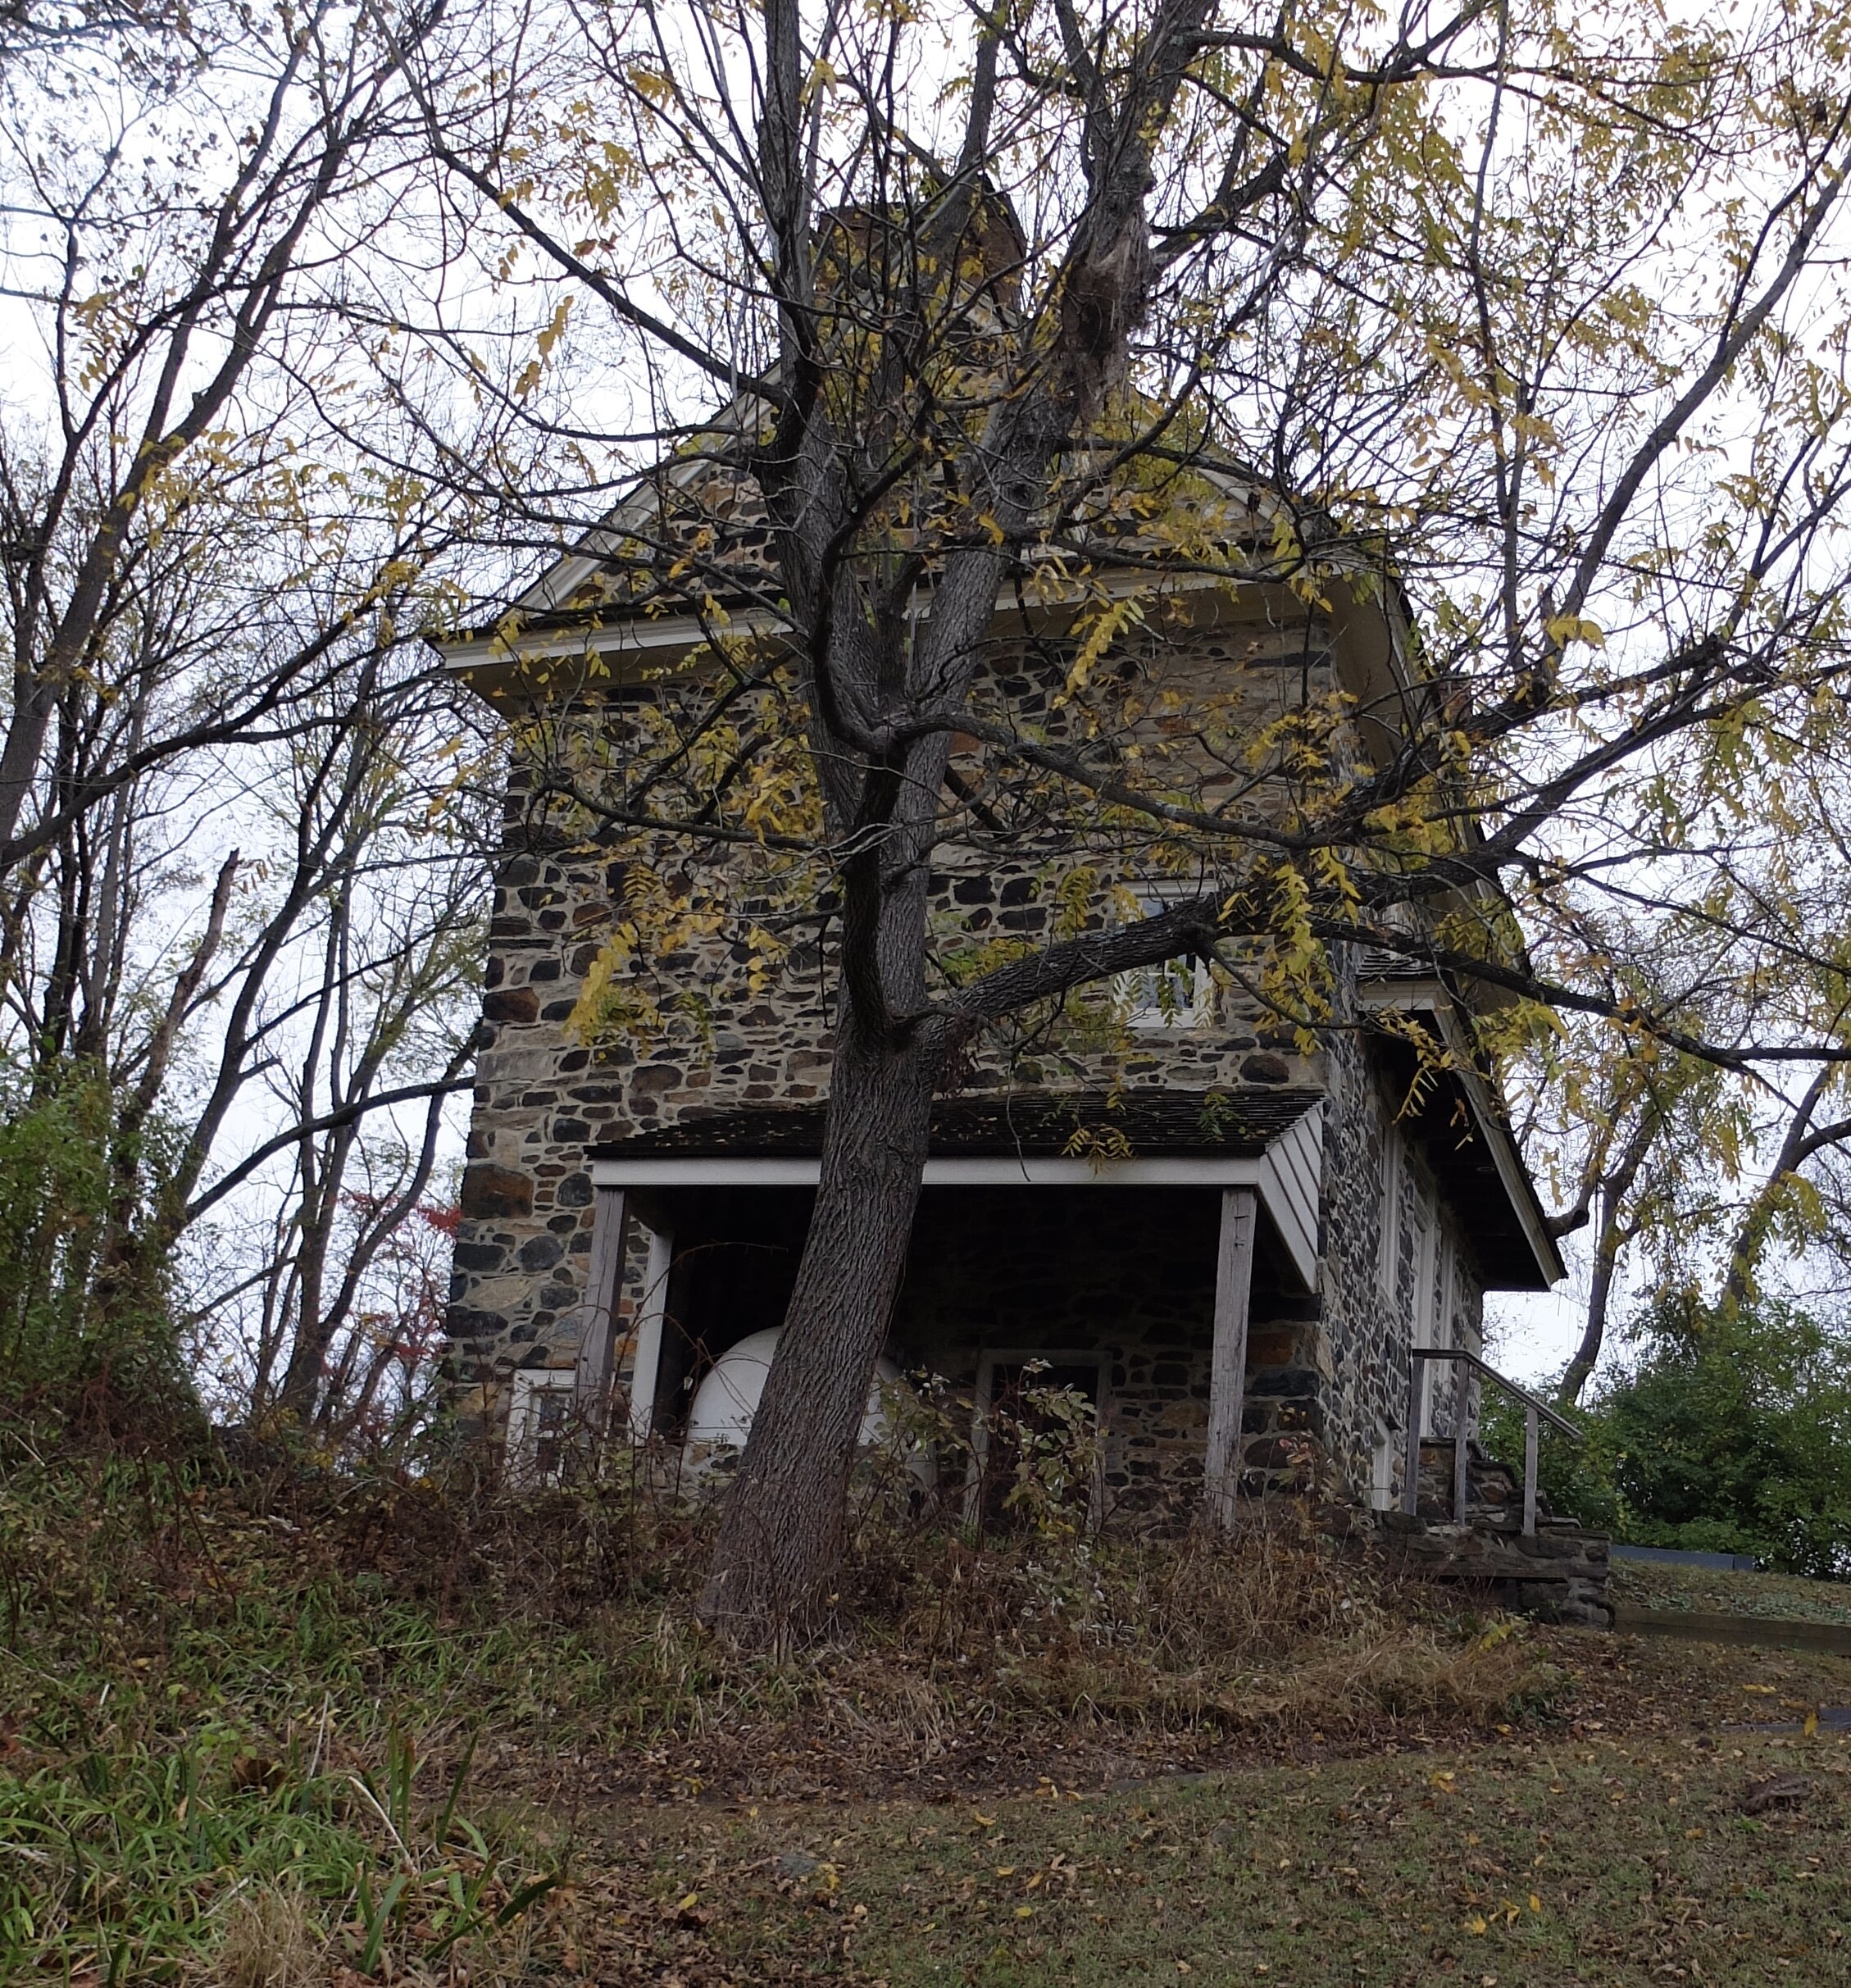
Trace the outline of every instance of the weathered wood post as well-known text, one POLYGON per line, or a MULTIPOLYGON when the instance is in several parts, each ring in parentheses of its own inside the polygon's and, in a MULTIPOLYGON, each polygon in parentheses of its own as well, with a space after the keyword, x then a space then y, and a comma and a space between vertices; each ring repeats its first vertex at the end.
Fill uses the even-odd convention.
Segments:
POLYGON ((583 1326, 576 1369, 575 1398, 580 1424, 598 1425, 611 1381, 614 1314, 618 1297, 629 1221, 628 1194, 621 1188, 594 1189, 593 1238, 586 1272, 583 1326))
POLYGON ((1467 1520, 1468 1474, 1468 1444, 1469 1426, 1467 1411, 1469 1392, 1466 1372, 1455 1362, 1453 1369, 1454 1400, 1454 1422, 1453 1473, 1453 1511, 1455 1523, 1463 1526, 1467 1520))
POLYGON ((1223 1190, 1218 1245, 1205 1464, 1205 1491, 1211 1520, 1223 1530, 1230 1527, 1235 1519, 1239 1468, 1250 1295, 1257 1205, 1257 1191, 1249 1186, 1230 1186, 1223 1190))
POLYGON ((636 1324, 629 1417, 631 1440, 641 1443, 652 1434, 653 1410, 661 1362, 662 1334, 666 1310, 668 1279, 673 1257, 673 1235, 663 1229, 649 1229, 643 1296, 636 1324))
POLYGON ((1539 1413, 1535 1403, 1526 1403, 1523 1498, 1523 1532, 1526 1536, 1534 1536, 1537 1530, 1538 1514, 1539 1413))

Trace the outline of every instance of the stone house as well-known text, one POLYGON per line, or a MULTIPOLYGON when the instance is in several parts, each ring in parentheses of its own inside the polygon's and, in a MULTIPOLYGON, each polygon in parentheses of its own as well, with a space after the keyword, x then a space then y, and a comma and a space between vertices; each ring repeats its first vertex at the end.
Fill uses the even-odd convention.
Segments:
MULTIPOLYGON (((1388 1506, 1404 1478, 1412 1346, 1480 1347, 1485 1293, 1546 1289, 1562 1268, 1458 997, 1400 958, 1352 952, 1337 961, 1330 1024, 1312 1054, 1239 985, 1189 963, 1117 992, 1117 1034, 1048 1057, 986 1048, 938 1108, 910 1263, 889 1333, 891 1359, 964 1388, 980 1440, 989 1405, 1034 1360, 1092 1399, 1101 1431, 1103 1516, 1172 1512, 1202 1498, 1205 1481, 1253 1488, 1312 1463, 1355 1502, 1388 1506), (1454 1052, 1443 1076, 1413 1086, 1415 1029, 1454 1052)), ((634 851, 564 826, 535 800, 536 770, 517 753, 496 894, 450 1322, 449 1375, 462 1415, 532 1467, 575 1401, 611 1400, 634 1435, 679 1443, 702 1380, 739 1344, 777 1325, 793 1281, 816 1170, 831 1049, 822 944, 766 988, 716 1012, 709 1038, 588 1043, 571 1020, 634 851)), ((1394 735, 1397 713, 1427 696, 1397 603, 1361 586, 1313 612, 1283 587, 1196 586, 1161 660, 1127 655, 1126 666, 1185 672, 1263 725, 1313 700, 1347 699, 1362 754, 1394 735)), ((711 631, 699 614, 639 603, 633 575, 616 574, 615 521, 560 562, 498 626, 448 645, 449 666, 528 726, 619 728, 662 669, 699 651, 711 631)), ((1049 932, 1056 912, 1045 852, 985 848, 974 840, 947 844, 932 883, 939 929, 953 936, 1049 932)), ((1041 687, 1049 723, 1059 703, 1061 627, 1035 626, 1020 606, 999 605, 994 666, 1017 709, 1041 687)), ((1474 1412, 1474 1392, 1434 1368, 1428 1432, 1474 1412)), ((730 939, 694 937, 674 964, 694 987, 720 972, 730 939)), ((636 497, 666 538, 674 491, 659 479, 636 497)), ((743 546, 766 542, 749 498, 732 505, 743 546)), ((1116 889, 1162 897, 1116 850, 1116 889)))

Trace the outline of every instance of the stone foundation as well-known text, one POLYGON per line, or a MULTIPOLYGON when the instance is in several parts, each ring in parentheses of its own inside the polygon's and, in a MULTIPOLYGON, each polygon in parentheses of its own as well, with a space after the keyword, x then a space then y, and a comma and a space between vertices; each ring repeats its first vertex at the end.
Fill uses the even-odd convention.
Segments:
POLYGON ((1481 1523, 1462 1526, 1394 1513, 1373 1514, 1378 1541, 1389 1565, 1409 1573, 1472 1589, 1498 1606, 1547 1621, 1605 1629, 1613 1626, 1613 1611, 1608 1594, 1608 1539, 1565 1521, 1541 1520, 1535 1535, 1481 1523))

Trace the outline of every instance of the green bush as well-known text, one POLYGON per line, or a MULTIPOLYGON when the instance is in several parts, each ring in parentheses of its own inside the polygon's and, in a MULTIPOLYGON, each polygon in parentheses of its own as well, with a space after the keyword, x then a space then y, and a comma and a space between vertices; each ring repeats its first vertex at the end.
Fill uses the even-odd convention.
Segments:
MULTIPOLYGON (((1621 1535, 1628 1521, 1614 1475, 1616 1461, 1612 1431, 1602 1413, 1571 1408, 1562 1412, 1579 1429, 1580 1440, 1573 1441, 1544 1424, 1539 1436, 1539 1485, 1549 1511, 1594 1530, 1621 1535)), ((1497 1389, 1484 1390, 1480 1438, 1486 1450, 1521 1476, 1525 1449, 1525 1413, 1520 1405, 1497 1389)))
MULTIPOLYGON (((1586 1410, 1572 1412, 1584 1434, 1580 1445, 1544 1435, 1539 1476, 1552 1509, 1635 1544, 1752 1554, 1776 1571, 1818 1577, 1851 1578, 1851 1334, 1799 1307, 1775 1299, 1729 1312, 1667 1294, 1656 1300, 1635 1331, 1635 1362, 1603 1384, 1586 1410)), ((1493 1453, 1515 1465, 1523 1454, 1521 1411, 1486 1402, 1484 1439, 1493 1453)))
MULTIPOLYGON (((113 1196, 123 1191, 111 1175, 116 1113, 107 1080, 87 1065, 44 1066, 33 1071, 0 1058, 0 1420, 40 1432, 73 1429, 169 1440, 193 1411, 166 1297, 165 1268, 144 1265, 128 1252, 121 1263, 109 1256, 113 1196)), ((117 1212, 130 1231, 139 1211, 131 1203, 117 1212)))
POLYGON ((1773 1300, 1730 1314, 1666 1299, 1649 1315, 1647 1349, 1633 1372, 1603 1396, 1599 1411, 1612 1431, 1615 1482, 1632 1522, 1628 1536, 1637 1544, 1753 1554, 1781 1572, 1819 1576, 1851 1575, 1851 1339, 1798 1307, 1773 1300))

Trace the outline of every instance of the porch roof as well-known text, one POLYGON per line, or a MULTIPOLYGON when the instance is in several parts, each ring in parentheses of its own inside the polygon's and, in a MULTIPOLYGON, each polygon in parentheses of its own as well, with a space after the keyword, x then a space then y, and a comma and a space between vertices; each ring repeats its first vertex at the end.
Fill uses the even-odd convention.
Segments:
MULTIPOLYGON (((930 1151, 941 1156, 1071 1156, 1086 1159, 1188 1153, 1256 1158, 1317 1105, 1323 1093, 1303 1088, 1260 1091, 1089 1090, 955 1096, 934 1101, 930 1151)), ((667 1126, 592 1148, 594 1161, 662 1156, 750 1158, 813 1157, 821 1153, 825 1107, 820 1102, 692 1114, 667 1126)))
MULTIPOLYGON (((1261 1093, 1076 1092, 941 1099, 935 1107, 923 1184, 938 1186, 1082 1186, 1247 1187, 1254 1189, 1303 1289, 1317 1290, 1320 1220, 1323 1094, 1317 1090, 1281 1090, 1261 1093)), ((821 1103, 710 1113, 590 1149, 592 1181, 599 1189, 815 1185, 825 1112, 821 1103)))

